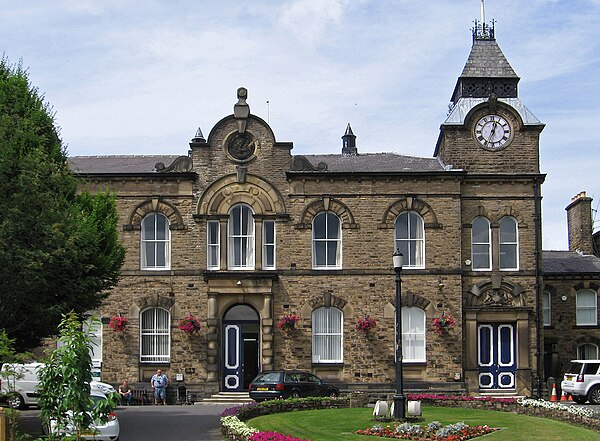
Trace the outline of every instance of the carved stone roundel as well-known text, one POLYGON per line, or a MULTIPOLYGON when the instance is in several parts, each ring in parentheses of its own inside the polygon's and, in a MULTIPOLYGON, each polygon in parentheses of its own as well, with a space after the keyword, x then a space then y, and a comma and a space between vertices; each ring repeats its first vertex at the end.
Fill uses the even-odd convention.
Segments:
POLYGON ((255 152, 255 145, 254 141, 252 137, 245 133, 237 133, 229 139, 227 147, 229 153, 234 159, 242 161, 247 160, 253 156, 255 152))

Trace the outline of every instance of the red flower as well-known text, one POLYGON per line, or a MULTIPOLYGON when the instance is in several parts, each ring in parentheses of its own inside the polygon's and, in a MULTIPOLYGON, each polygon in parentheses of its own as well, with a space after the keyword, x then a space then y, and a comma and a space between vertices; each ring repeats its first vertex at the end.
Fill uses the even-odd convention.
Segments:
POLYGON ((200 321, 192 315, 190 314, 184 318, 180 320, 178 328, 186 333, 191 334, 196 333, 200 331, 201 327, 200 321))
POLYGON ((128 320, 120 315, 116 315, 112 317, 111 318, 109 325, 110 328, 117 332, 124 332, 128 324, 128 320))
POLYGON ((355 329, 362 332, 366 332, 375 327, 377 323, 374 319, 370 318, 369 315, 365 315, 365 316, 359 319, 356 325, 355 329))

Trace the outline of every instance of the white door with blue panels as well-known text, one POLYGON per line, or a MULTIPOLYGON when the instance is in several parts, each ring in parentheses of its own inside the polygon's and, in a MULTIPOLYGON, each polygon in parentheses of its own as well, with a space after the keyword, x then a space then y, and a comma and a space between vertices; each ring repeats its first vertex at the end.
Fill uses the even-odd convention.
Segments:
POLYGON ((251 308, 246 305, 236 305, 225 314, 223 325, 222 391, 235 392, 247 390, 251 381, 260 372, 259 361, 259 329, 258 314, 251 308))
POLYGON ((479 385, 480 389, 515 389, 516 381, 516 328, 514 324, 508 323, 502 324, 494 323, 478 325, 478 351, 479 385))

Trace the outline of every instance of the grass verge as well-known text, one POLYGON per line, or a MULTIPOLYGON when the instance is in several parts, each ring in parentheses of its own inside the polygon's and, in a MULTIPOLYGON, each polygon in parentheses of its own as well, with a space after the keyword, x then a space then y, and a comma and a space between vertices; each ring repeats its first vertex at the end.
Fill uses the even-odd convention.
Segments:
MULTIPOLYGON (((463 421, 469 425, 486 425, 504 429, 480 438, 488 441, 526 441, 534 439, 548 441, 600 441, 600 434, 591 430, 553 420, 497 411, 442 407, 423 407, 424 424, 434 421, 439 421, 444 425, 463 421)), ((372 418, 372 409, 361 408, 300 411, 275 414, 258 417, 248 421, 248 425, 264 431, 272 431, 314 441, 361 441, 383 439, 377 437, 356 435, 355 430, 368 428, 375 424, 372 418)))

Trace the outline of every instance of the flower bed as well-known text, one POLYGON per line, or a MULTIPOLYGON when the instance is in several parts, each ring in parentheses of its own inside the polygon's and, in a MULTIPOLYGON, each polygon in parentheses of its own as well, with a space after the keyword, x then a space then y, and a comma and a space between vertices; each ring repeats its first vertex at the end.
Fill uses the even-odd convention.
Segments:
POLYGON ((404 423, 393 426, 386 426, 376 425, 368 429, 362 430, 355 432, 360 435, 369 435, 389 438, 426 441, 445 441, 466 440, 490 433, 500 429, 491 428, 487 426, 470 426, 461 421, 457 423, 444 426, 436 420, 424 426, 408 423, 404 423))

